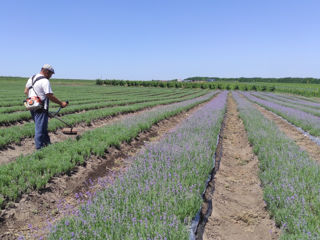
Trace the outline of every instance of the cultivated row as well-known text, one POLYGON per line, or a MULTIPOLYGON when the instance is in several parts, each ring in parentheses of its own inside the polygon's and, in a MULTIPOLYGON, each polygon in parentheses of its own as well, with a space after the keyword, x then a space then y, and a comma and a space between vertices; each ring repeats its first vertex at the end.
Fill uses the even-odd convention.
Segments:
MULTIPOLYGON (((129 105, 112 107, 113 108, 103 108, 95 110, 91 110, 80 114, 75 113, 71 114, 61 117, 61 119, 67 122, 71 125, 75 125, 84 122, 88 124, 95 120, 102 119, 108 117, 126 113, 134 112, 140 110, 162 104, 168 104, 176 102, 179 102, 194 98, 194 96, 187 96, 187 97, 175 99, 176 98, 171 99, 154 101, 139 103, 129 105)), ((13 126, 6 128, 0 129, 0 148, 4 147, 11 143, 18 143, 25 138, 34 136, 34 123, 26 123, 20 126, 13 126)), ((57 130, 57 129, 65 127, 64 123, 63 123, 56 119, 50 119, 48 129, 51 133, 57 130)))
POLYGON ((116 146, 125 141, 129 141, 143 131, 151 127, 155 123, 165 118, 175 115, 180 112, 188 109, 212 98, 215 93, 210 93, 205 96, 182 102, 163 106, 143 113, 142 117, 138 115, 129 120, 118 123, 111 124, 85 133, 80 137, 75 140, 69 139, 65 141, 50 145, 30 155, 25 156, 21 156, 13 162, 0 166, 0 194, 1 202, 8 200, 14 200, 27 190, 38 189, 44 186, 52 176, 70 171, 76 165, 82 163, 93 154, 99 156, 104 155, 106 150, 111 146, 116 146))
MULTIPOLYGON (((215 152, 217 138, 225 110, 227 92, 224 92, 183 122, 175 131, 171 132, 157 144, 151 144, 147 146, 145 151, 136 156, 133 163, 125 174, 114 182, 105 182, 104 190, 95 194, 75 212, 75 216, 64 219, 52 229, 49 239, 163 239, 189 239, 189 229, 191 221, 200 207, 202 201, 201 194, 204 189, 204 183, 214 164, 213 160, 215 152)), ((134 126, 134 121, 128 119, 123 124, 134 126)), ((144 122, 146 117, 140 116, 138 122, 144 122)))
POLYGON ((257 97, 252 94, 246 92, 242 92, 243 95, 247 97, 250 101, 254 102, 271 111, 282 117, 287 120, 291 123, 297 126, 302 128, 305 131, 309 132, 311 135, 316 136, 320 136, 320 118, 310 113, 294 108, 278 104, 272 101, 262 99, 257 97))
MULTIPOLYGON (((264 198, 270 211, 276 222, 283 230, 281 239, 320 239, 320 196, 319 192, 320 186, 320 165, 315 162, 290 139, 285 136, 272 121, 265 118, 249 101, 244 98, 240 97, 238 93, 233 93, 238 105, 240 116, 244 123, 247 131, 249 140, 253 147, 260 161, 260 176, 263 186, 264 194, 264 198)), ((259 101, 247 95, 246 95, 250 99, 259 101)))
MULTIPOLYGON (((170 99, 183 97, 187 94, 181 93, 179 94, 172 95, 166 96, 142 96, 136 97, 138 96, 123 96, 122 99, 117 99, 113 96, 112 99, 96 100, 92 103, 82 104, 74 104, 74 103, 61 111, 60 115, 64 115, 66 114, 73 113, 85 110, 95 109, 113 106, 125 105, 128 104, 146 102, 160 100, 170 99)), ((32 118, 30 112, 25 110, 21 112, 16 112, 8 114, 0 114, 0 125, 9 125, 18 121, 29 120, 32 118)), ((193 94, 194 97, 207 93, 206 91, 200 92, 202 93, 193 94)), ((54 112, 58 110, 57 107, 49 110, 54 112)))

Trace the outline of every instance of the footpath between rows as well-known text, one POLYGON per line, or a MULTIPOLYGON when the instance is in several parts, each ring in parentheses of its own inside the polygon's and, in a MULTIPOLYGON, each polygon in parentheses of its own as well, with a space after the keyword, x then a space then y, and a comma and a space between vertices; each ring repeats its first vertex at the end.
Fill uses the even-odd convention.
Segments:
POLYGON ((266 205, 263 199, 263 193, 258 175, 259 171, 258 164, 258 159, 254 154, 252 148, 249 143, 247 135, 242 121, 237 110, 237 105, 233 98, 229 95, 228 99, 226 116, 225 117, 225 123, 222 135, 222 156, 220 161, 219 168, 210 184, 215 188, 211 195, 212 199, 212 213, 208 220, 203 233, 198 239, 210 240, 231 239, 243 240, 252 239, 278 239, 280 232, 266 209, 266 205))

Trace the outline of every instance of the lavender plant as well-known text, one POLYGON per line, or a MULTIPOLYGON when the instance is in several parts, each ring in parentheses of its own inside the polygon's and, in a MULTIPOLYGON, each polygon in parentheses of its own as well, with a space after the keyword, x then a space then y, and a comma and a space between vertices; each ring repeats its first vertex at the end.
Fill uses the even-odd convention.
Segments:
MULTIPOLYGON (((150 101, 122 106, 118 106, 110 108, 104 108, 95 110, 91 110, 84 113, 78 114, 69 114, 60 118, 69 123, 70 125, 74 125, 83 122, 84 122, 90 125, 91 121, 100 119, 116 115, 122 113, 126 113, 133 112, 144 109, 148 107, 153 107, 157 105, 164 104, 168 104, 176 102, 180 102, 197 97, 203 95, 203 93, 200 93, 178 99, 174 97, 170 99, 159 99, 156 101, 150 101)), ((0 149, 6 146, 11 143, 19 143, 23 138, 30 137, 34 137, 34 123, 27 123, 20 126, 14 126, 6 128, 0 128, 0 149)), ((60 128, 65 127, 65 124, 55 119, 51 119, 49 123, 48 130, 49 132, 53 132, 60 128)))
POLYGON ((262 182, 264 193, 264 198, 270 211, 278 226, 281 226, 283 231, 280 239, 320 239, 320 168, 319 164, 310 159, 307 153, 303 151, 291 140, 282 133, 273 122, 267 119, 247 100, 239 96, 238 93, 233 93, 234 97, 238 104, 238 109, 248 134, 249 141, 253 146, 255 154, 257 154, 259 159, 260 174, 259 175, 262 182))
POLYGON ((303 111, 288 107, 283 106, 275 103, 258 98, 250 94, 251 93, 242 92, 243 95, 247 97, 250 101, 254 102, 271 111, 275 113, 284 118, 293 124, 297 126, 302 128, 305 131, 309 132, 311 135, 316 136, 320 136, 320 118, 309 113, 307 113, 303 111))
POLYGON ((309 113, 315 116, 320 116, 320 108, 318 108, 314 106, 302 104, 299 100, 295 101, 293 101, 289 99, 287 100, 283 98, 278 98, 280 97, 274 94, 270 95, 268 94, 250 93, 254 96, 263 100, 270 101, 277 104, 287 107, 292 108, 303 111, 304 112, 309 113))
POLYGON ((21 156, 13 162, 0 166, 0 204, 5 200, 14 200, 27 190, 38 189, 46 185, 50 178, 56 175, 68 172, 77 164, 83 163, 86 159, 92 155, 102 156, 110 146, 119 146, 121 142, 128 141, 135 137, 141 132, 151 127, 154 123, 189 109, 203 102, 210 100, 217 92, 212 92, 204 96, 186 101, 169 105, 161 106, 146 112, 141 115, 137 114, 128 121, 117 122, 85 133, 80 137, 74 140, 70 139, 59 143, 50 145, 30 155, 25 156, 21 156))
MULTIPOLYGON (((106 185, 102 192, 95 193, 89 201, 82 205, 75 215, 64 219, 52 229, 49 239, 175 239, 189 239, 188 227, 192 218, 200 207, 202 201, 201 194, 204 189, 204 183, 212 167, 216 141, 224 114, 227 92, 223 92, 217 97, 182 123, 178 128, 168 134, 157 144, 151 144, 133 160, 132 166, 128 169, 127 173, 119 178, 111 185, 106 185)), ((132 119, 127 119, 125 124, 134 125, 132 119)))
MULTIPOLYGON (((61 111, 60 115, 64 115, 81 111, 85 110, 88 111, 88 110, 101 109, 109 107, 120 106, 140 103, 147 102, 156 101, 160 101, 176 99, 177 101, 182 100, 198 97, 207 93, 207 91, 201 91, 203 92, 192 94, 194 95, 189 96, 183 93, 182 94, 178 94, 166 96, 161 95, 159 96, 129 96, 125 99, 115 100, 109 100, 99 101, 97 100, 93 103, 77 105, 74 105, 64 109, 61 111)), ((0 125, 9 125, 19 121, 28 120, 32 118, 29 111, 23 111, 19 112, 15 112, 0 115, 0 125)), ((57 111, 57 108, 53 108, 52 112, 53 111, 57 111)))
POLYGON ((320 103, 318 102, 313 101, 311 98, 307 99, 308 98, 301 98, 301 96, 293 96, 282 94, 264 93, 260 94, 266 96, 282 101, 287 102, 294 104, 311 108, 320 109, 320 103))

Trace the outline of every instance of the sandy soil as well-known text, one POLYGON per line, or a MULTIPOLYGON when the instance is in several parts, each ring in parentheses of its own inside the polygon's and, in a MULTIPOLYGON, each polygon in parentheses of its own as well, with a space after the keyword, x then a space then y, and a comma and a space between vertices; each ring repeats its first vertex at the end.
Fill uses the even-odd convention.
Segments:
POLYGON ((115 178, 126 171, 126 168, 130 166, 132 156, 143 149, 146 142, 152 142, 157 141, 166 133, 170 131, 179 125, 181 121, 205 104, 204 103, 186 112, 180 114, 167 120, 164 120, 155 125, 148 131, 143 132, 131 142, 122 144, 119 148, 110 148, 106 154, 100 158, 94 156, 89 159, 84 166, 79 166, 73 169, 72 174, 55 177, 40 191, 35 191, 24 195, 18 203, 10 203, 1 213, 0 218, 1 222, 0 229, 0 239, 15 239, 22 233, 30 239, 34 239, 38 236, 44 235, 49 231, 45 228, 47 225, 47 220, 55 221, 61 218, 79 204, 75 196, 76 193, 82 193, 84 199, 86 199, 89 193, 99 188, 99 180, 106 178, 115 178), (32 223, 32 228, 28 225, 32 223))
POLYGON ((227 113, 225 120, 225 126, 223 134, 222 143, 223 151, 219 169, 214 178, 215 189, 212 198, 212 213, 206 225, 203 237, 206 240, 215 240, 232 239, 236 240, 261 239, 278 239, 280 230, 278 229, 266 210, 266 205, 263 199, 263 194, 258 176, 258 159, 253 153, 252 149, 248 141, 246 132, 243 123, 238 115, 235 101, 229 95, 227 113))
POLYGON ((305 151, 316 161, 320 163, 320 146, 314 142, 307 136, 305 135, 301 132, 295 127, 290 124, 285 120, 281 117, 266 109, 258 105, 253 103, 256 108, 268 119, 274 122, 283 133, 288 137, 295 141, 295 142, 299 147, 305 151))

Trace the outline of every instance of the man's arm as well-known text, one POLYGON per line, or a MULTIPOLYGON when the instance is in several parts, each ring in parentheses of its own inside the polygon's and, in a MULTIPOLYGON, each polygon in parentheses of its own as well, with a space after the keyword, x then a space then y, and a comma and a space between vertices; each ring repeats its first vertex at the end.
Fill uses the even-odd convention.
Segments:
POLYGON ((48 100, 50 100, 55 103, 56 103, 62 107, 63 108, 67 106, 68 104, 65 102, 61 101, 57 98, 55 97, 53 93, 49 93, 45 95, 50 99, 48 100))
POLYGON ((24 93, 28 99, 28 94, 29 90, 26 86, 24 92, 24 93))

